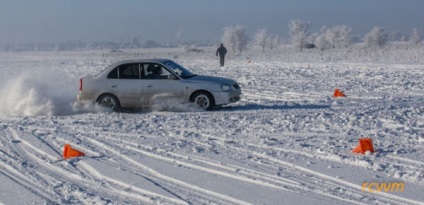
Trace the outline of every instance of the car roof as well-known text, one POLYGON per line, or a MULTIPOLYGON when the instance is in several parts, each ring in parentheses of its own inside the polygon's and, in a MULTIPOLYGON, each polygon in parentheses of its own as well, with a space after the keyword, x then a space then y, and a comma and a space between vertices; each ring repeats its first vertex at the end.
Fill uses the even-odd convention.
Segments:
POLYGON ((119 61, 112 64, 107 67, 98 74, 95 76, 99 76, 108 75, 104 73, 107 73, 112 69, 120 65, 134 63, 163 63, 170 60, 171 59, 157 58, 154 58, 150 59, 143 59, 125 60, 119 61))
POLYGON ((157 58, 154 58, 150 59, 141 59, 127 60, 119 61, 113 64, 116 64, 114 65, 118 64, 135 63, 153 63, 151 62, 158 63, 163 63, 170 60, 170 59, 157 58))

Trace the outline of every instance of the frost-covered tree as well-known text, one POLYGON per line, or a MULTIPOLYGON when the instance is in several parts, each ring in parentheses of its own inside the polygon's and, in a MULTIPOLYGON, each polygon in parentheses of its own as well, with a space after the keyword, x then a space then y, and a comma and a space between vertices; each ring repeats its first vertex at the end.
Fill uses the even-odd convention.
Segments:
POLYGON ((324 26, 320 28, 320 32, 318 36, 315 38, 313 42, 318 49, 322 51, 326 49, 331 47, 330 42, 328 41, 326 36, 328 28, 325 26, 324 26))
POLYGON ((323 30, 323 35, 325 36, 326 40, 329 44, 332 47, 330 48, 335 48, 336 46, 337 38, 337 34, 334 30, 333 28, 326 28, 321 30, 323 30))
POLYGON ((329 46, 330 48, 330 44, 327 40, 325 35, 324 34, 320 34, 315 40, 314 43, 316 47, 322 51, 328 48, 329 46))
POLYGON ((308 44, 314 44, 314 43, 316 39, 320 34, 316 32, 313 33, 310 34, 310 36, 309 34, 305 40, 305 43, 308 44))
POLYGON ((246 28, 242 26, 238 25, 237 24, 235 31, 236 43, 236 47, 240 53, 244 50, 245 50, 247 46, 249 41, 248 39, 249 39, 246 33, 246 28))
POLYGON ((351 45, 352 37, 352 28, 345 25, 337 25, 337 26, 330 28, 323 27, 322 30, 321 28, 323 34, 326 38, 327 42, 331 45, 332 48, 340 48, 347 47, 351 45))
POLYGON ((412 32, 410 36, 409 41, 411 44, 415 45, 419 44, 421 40, 420 33, 419 33, 417 28, 413 28, 412 32))
POLYGON ((337 34, 336 42, 336 46, 343 48, 347 47, 351 45, 352 37, 352 28, 345 25, 339 25, 335 27, 334 28, 334 29, 337 34))
POLYGON ((246 28, 240 25, 235 26, 237 27, 226 27, 223 29, 224 33, 221 39, 224 44, 228 47, 231 48, 232 52, 237 52, 237 51, 241 53, 246 47, 248 43, 248 38, 246 34, 246 28))
POLYGON ((365 44, 370 47, 377 46, 382 47, 387 44, 389 40, 389 36, 388 34, 383 27, 375 27, 369 32, 371 33, 366 34, 363 39, 365 44))
POLYGON ((260 29, 256 32, 254 40, 255 44, 261 47, 263 52, 265 52, 265 48, 268 42, 269 34, 268 36, 267 29, 265 28, 261 29, 260 29))
POLYGON ((226 46, 226 47, 231 48, 229 49, 233 52, 235 52, 235 45, 236 45, 235 41, 234 32, 235 28, 233 27, 224 27, 223 30, 223 37, 222 35, 221 40, 226 46))
POLYGON ((306 22, 299 19, 295 20, 291 20, 289 23, 289 32, 293 46, 294 46, 300 49, 301 52, 306 38, 309 34, 308 33, 309 28, 311 27, 311 23, 310 22, 306 22))
POLYGON ((280 43, 280 39, 278 35, 269 35, 267 39, 267 42, 269 43, 267 43, 271 51, 272 49, 273 51, 273 47, 274 48, 280 43))

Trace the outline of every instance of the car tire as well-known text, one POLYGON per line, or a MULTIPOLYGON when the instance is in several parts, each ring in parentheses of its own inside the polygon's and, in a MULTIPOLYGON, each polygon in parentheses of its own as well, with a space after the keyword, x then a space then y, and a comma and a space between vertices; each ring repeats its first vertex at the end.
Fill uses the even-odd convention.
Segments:
POLYGON ((193 94, 192 99, 191 101, 195 103, 196 105, 205 110, 211 110, 214 106, 215 103, 214 100, 213 96, 210 93, 202 91, 200 91, 193 94))
POLYGON ((121 107, 120 106, 119 100, 113 95, 109 94, 104 94, 100 96, 97 101, 98 104, 104 107, 107 107, 113 110, 114 111, 119 111, 121 107))

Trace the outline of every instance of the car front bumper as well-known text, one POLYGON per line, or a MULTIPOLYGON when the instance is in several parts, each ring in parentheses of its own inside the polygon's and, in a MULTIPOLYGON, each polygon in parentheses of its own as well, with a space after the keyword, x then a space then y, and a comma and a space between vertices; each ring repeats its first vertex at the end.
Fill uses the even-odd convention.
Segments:
POLYGON ((214 95, 215 105, 223 105, 227 104, 234 103, 240 100, 241 91, 239 90, 231 90, 233 91, 223 92, 212 92, 213 97, 214 95))

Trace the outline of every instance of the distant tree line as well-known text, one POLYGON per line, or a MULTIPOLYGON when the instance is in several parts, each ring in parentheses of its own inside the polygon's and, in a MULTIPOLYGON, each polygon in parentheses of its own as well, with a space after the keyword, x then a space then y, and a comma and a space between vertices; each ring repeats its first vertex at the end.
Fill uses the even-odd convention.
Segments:
MULTIPOLYGON (((321 27, 319 32, 309 33, 312 26, 311 22, 295 19, 297 20, 292 20, 288 23, 290 42, 293 46, 293 47, 301 51, 305 48, 316 48, 322 51, 334 48, 345 48, 350 46, 353 42, 354 37, 352 32, 352 28, 345 25, 337 25, 333 27, 321 27)), ((247 48, 248 44, 250 43, 261 48, 263 53, 267 47, 272 50, 274 48, 279 44, 281 38, 277 35, 272 35, 268 33, 267 28, 258 29, 253 39, 251 39, 247 36, 245 27, 240 25, 233 27, 225 27, 223 30, 223 35, 221 38, 221 42, 227 46, 232 53, 240 53, 247 48)), ((390 40, 390 34, 382 27, 376 26, 361 39, 366 47, 382 47, 388 44, 390 40)), ((420 34, 416 28, 413 28, 412 32, 409 37, 409 43, 415 45, 419 44, 421 42, 421 38, 420 34)))

